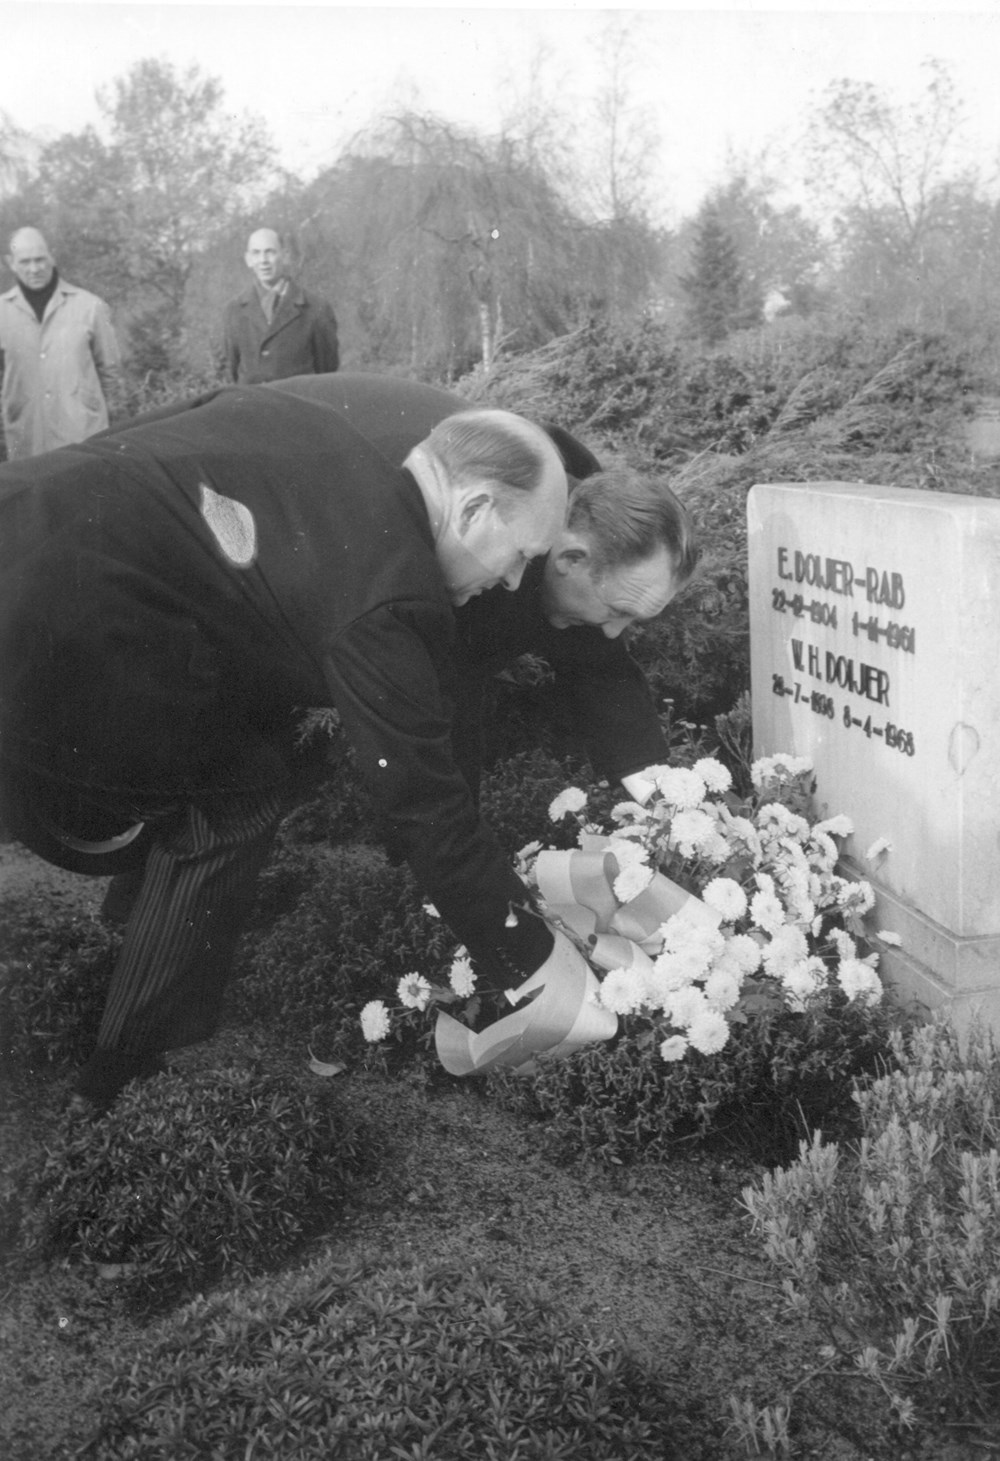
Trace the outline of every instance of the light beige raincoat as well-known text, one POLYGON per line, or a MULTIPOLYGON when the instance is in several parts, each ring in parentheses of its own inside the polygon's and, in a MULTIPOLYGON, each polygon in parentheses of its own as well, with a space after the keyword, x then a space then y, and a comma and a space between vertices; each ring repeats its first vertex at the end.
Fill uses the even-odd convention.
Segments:
POLYGON ((0 296, 0 352, 3 374, 0 402, 8 460, 24 458, 83 440, 108 426, 106 390, 120 363, 120 354, 107 305, 96 296, 60 279, 40 323, 17 285, 0 296))

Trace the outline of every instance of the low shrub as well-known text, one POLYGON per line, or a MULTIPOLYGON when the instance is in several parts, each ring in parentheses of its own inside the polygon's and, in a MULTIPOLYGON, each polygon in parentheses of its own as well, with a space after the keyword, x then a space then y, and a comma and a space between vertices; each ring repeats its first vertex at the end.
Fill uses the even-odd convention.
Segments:
POLYGON ((340 1057, 362 1048, 358 1012, 369 999, 386 994, 405 974, 415 971, 436 973, 450 963, 456 941, 441 920, 428 915, 408 869, 394 865, 375 847, 358 845, 330 849, 310 862, 311 881, 292 909, 243 945, 231 998, 239 1015, 303 1033, 326 1058, 340 1057))
POLYGON ((980 1428, 995 1443, 1000 1436, 1000 1190, 1000 1056, 989 1030, 977 1026, 964 1041, 940 1020, 894 1040, 898 1068, 860 1089, 857 1098, 864 1136, 856 1147, 803 1142, 797 1161, 744 1191, 744 1202, 774 1264, 785 1274, 784 1287, 791 1306, 820 1326, 828 1343, 821 1357, 827 1369, 866 1377, 884 1392, 902 1423, 912 1423, 919 1415, 966 1429, 980 1428))
POLYGON ((6 1074, 17 1077, 35 1068, 77 1064, 87 1057, 94 1045, 108 982, 120 947, 120 934, 91 918, 63 910, 51 900, 38 896, 6 900, 0 907, 0 1053, 6 1074))
POLYGON ((532 840, 551 839, 554 829, 546 811, 553 799, 573 777, 580 775, 580 766, 567 759, 558 759, 537 749, 514 754, 498 764, 483 777, 480 806, 483 818, 506 852, 513 855, 532 840))
POLYGON ((234 1069, 194 1075, 167 1074, 127 1087, 108 1113, 94 1123, 63 1121, 32 1184, 30 1214, 25 1224, 25 1247, 33 1253, 114 1266, 116 1274, 136 1300, 155 1301, 221 1276, 259 1272, 286 1259, 309 1234, 326 1226, 342 1200, 347 1180, 361 1165, 362 1132, 339 1115, 330 1086, 312 1081, 308 1087, 287 1077, 234 1069))
POLYGON ((546 1122, 547 1142, 559 1156, 587 1156, 618 1165, 663 1158, 683 1144, 710 1140, 732 1145, 754 1160, 770 1164, 790 1158, 802 1136, 819 1127, 832 1136, 854 1133, 858 1120, 852 1092, 857 1078, 883 1070, 891 1055, 891 1022, 885 1009, 851 1004, 833 992, 811 1002, 808 1010, 762 1009, 733 1025, 726 1048, 717 1054, 690 1053, 684 1061, 667 1062, 654 1058, 654 1037, 648 1029, 632 1030, 629 1016, 622 1019, 623 1032, 612 1042, 587 1047, 567 1059, 540 1059, 532 1076, 499 1070, 488 1077, 497 1099, 509 1108, 546 1122))
POLYGON ((603 1461, 612 1456, 639 1461, 666 1461, 681 1454, 671 1437, 675 1418, 657 1383, 614 1346, 568 1327, 565 1318, 539 1295, 518 1292, 484 1272, 418 1268, 332 1275, 317 1268, 281 1290, 196 1301, 172 1321, 158 1342, 110 1386, 87 1455, 106 1461, 155 1456, 238 1456, 246 1461, 282 1456, 301 1461, 388 1461, 389 1457, 460 1461, 603 1461))

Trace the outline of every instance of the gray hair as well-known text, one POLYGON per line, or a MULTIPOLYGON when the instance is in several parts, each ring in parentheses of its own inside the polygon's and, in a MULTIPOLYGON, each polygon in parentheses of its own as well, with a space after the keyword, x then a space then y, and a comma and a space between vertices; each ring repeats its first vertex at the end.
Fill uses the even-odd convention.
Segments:
POLYGON ((437 459, 453 489, 477 482, 489 484, 500 490, 501 496, 509 497, 516 493, 532 493, 540 487, 548 466, 560 461, 558 452, 541 429, 510 412, 484 409, 473 409, 449 416, 435 426, 424 442, 425 449, 437 459))

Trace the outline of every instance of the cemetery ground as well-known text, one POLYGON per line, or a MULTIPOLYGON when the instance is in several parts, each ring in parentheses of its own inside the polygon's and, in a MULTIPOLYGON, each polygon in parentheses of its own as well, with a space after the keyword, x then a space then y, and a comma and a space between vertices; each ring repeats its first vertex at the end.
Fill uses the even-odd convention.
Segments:
MULTIPOLYGON (((389 1297, 420 1273, 444 1272, 444 1292, 474 1271, 488 1275, 509 1307, 526 1303, 529 1314, 555 1304, 555 1334, 584 1336, 636 1369, 640 1393, 653 1386, 659 1407, 650 1442, 606 1438, 589 1448, 523 1450, 515 1435, 480 1454, 505 1458, 585 1455, 609 1461, 718 1461, 750 1455, 808 1457, 831 1461, 963 1461, 988 1453, 948 1432, 894 1430, 886 1411, 857 1379, 808 1381, 817 1364, 817 1335, 787 1312, 777 1275, 768 1267, 739 1207, 739 1190, 762 1170, 738 1150, 679 1147, 670 1160, 626 1166, 565 1159, 547 1149, 544 1128, 495 1104, 480 1086, 353 1066, 330 1080, 306 1077, 335 1091, 338 1109, 364 1127, 367 1156, 330 1221, 273 1270, 236 1283, 222 1274, 201 1299, 238 1315, 242 1327, 267 1314, 303 1273, 346 1276, 349 1288, 375 1276, 389 1297), (758 1412, 792 1394, 788 1449, 733 1427, 733 1402, 758 1412)), ((19 1260, 10 1221, 10 1175, 43 1160, 46 1146, 57 1148, 69 1073, 57 1069, 10 1090, 2 1122, 6 1220, 0 1355, 5 1401, 0 1422, 0 1453, 9 1461, 66 1461, 78 1457, 295 1456, 313 1454, 271 1440, 250 1451, 245 1432, 225 1450, 158 1443, 133 1449, 101 1423, 101 1400, 135 1368, 148 1389, 132 1412, 157 1399, 167 1410, 193 1405, 185 1375, 203 1368, 195 1333, 190 1354, 156 1359, 156 1341, 183 1324, 183 1300, 136 1307, 117 1264, 19 1260)), ((302 1044, 269 1027, 231 1019, 213 1041, 175 1056, 173 1081, 183 1084, 231 1070, 303 1076, 308 1056, 302 1044)), ((6 911, 20 899, 40 899, 56 919, 95 920, 105 883, 59 872, 9 842, 0 846, 0 887, 6 911)), ((375 1435, 371 1450, 354 1450, 349 1434, 323 1455, 449 1458, 473 1451, 395 1448, 375 1435)), ((161 1102, 163 1077, 139 1089, 138 1101, 161 1102)), ((209 1411, 220 1403, 206 1378, 195 1402, 209 1411)), ((293 1404, 297 1377, 290 1370, 283 1394, 293 1404)), ((279 1369, 282 1337, 277 1321, 272 1343, 279 1369)), ((528 1328, 509 1340, 515 1346, 532 1344, 528 1328)), ((265 1388, 263 1370, 249 1384, 265 1388)), ((543 1410, 536 1432, 551 1420, 543 1410)))
MULTIPOLYGON (((213 1042, 177 1055, 174 1072, 136 1089, 117 1118, 71 1135, 60 1115, 86 1010, 72 1005, 81 947, 96 968, 108 937, 94 917, 104 887, 49 869, 11 844, 0 844, 0 971, 25 953, 11 946, 7 923, 33 929, 51 957, 65 1030, 41 1014, 28 1024, 52 1051, 1 1089, 0 1239, 2 1264, 0 1455, 7 1461, 209 1457, 362 1460, 569 1457, 576 1461, 728 1461, 755 1455, 838 1461, 973 1461, 1000 1448, 973 1435, 961 1413, 898 1431, 875 1387, 860 1378, 822 1378, 821 1334, 787 1311, 778 1273, 739 1208, 740 1192, 767 1169, 738 1144, 676 1142, 665 1156, 621 1166, 561 1150, 545 1125, 495 1098, 491 1085, 428 1076, 426 1064, 385 1069, 359 1056, 330 1079, 309 1072, 307 1039, 287 1028, 280 1009, 282 969, 302 964, 295 941, 272 945, 271 993, 251 1015, 235 982, 229 1019, 213 1042), (26 1255, 18 1240, 32 1174, 70 1155, 82 1175, 144 1136, 145 1175, 121 1158, 121 1228, 142 1208, 150 1264, 183 1261, 184 1251, 154 1248, 157 1229, 197 1245, 210 1208, 231 1251, 234 1237, 209 1183, 190 1110, 208 1111, 239 1106, 256 1165, 279 1173, 262 1200, 240 1187, 241 1241, 261 1230, 253 1271, 207 1273, 188 1291, 137 1296, 134 1264, 26 1255), (422 1410, 456 1420, 450 1405, 496 1427, 489 1444, 455 1451, 394 1432, 400 1409, 390 1380, 412 1381, 411 1349, 423 1367, 422 1410), (330 1153, 330 1190, 312 1193, 282 1151, 282 1111, 333 1110, 346 1154, 330 1153), (356 1429, 309 1451, 306 1424, 323 1365, 338 1365, 350 1332, 352 1348, 336 1379, 356 1429), (529 1449, 555 1413, 587 1434, 562 1449, 529 1449), (245 1119, 257 1090, 266 1089, 274 1122, 245 1119), (257 1404, 270 1416, 269 1440, 254 1430, 257 1404), (791 1396, 787 1445, 777 1409, 791 1396), (190 1423, 206 1427, 197 1444, 184 1437, 190 1423), (297 1207, 317 1221, 298 1234, 297 1207)), ((596 450, 666 474, 695 515, 707 552, 703 573, 635 647, 654 694, 700 725, 728 710, 749 682, 746 496, 753 483, 848 481, 1000 497, 1000 463, 971 459, 962 429, 976 394, 995 392, 996 359, 965 360, 964 340, 821 317, 738 334, 715 351, 677 347, 669 328, 647 323, 626 334, 591 326, 497 367, 487 382, 468 382, 470 398, 566 423, 596 450)), ((534 747, 544 673, 529 665, 507 681, 508 706, 491 730, 534 747)), ((338 1061, 336 1043, 313 1053, 338 1061)), ((371 957, 354 972, 372 979, 371 957)))

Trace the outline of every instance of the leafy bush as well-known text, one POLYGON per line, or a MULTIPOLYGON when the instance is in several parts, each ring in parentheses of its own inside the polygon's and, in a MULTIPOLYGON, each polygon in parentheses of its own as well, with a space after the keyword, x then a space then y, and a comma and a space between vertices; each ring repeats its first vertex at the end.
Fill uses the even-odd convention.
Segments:
POLYGON ((417 1268, 344 1275, 317 1269, 298 1279, 290 1291, 258 1290, 251 1296, 197 1301, 173 1321, 156 1345, 110 1386, 88 1454, 101 1461, 157 1456, 232 1456, 254 1461, 280 1456, 302 1461, 387 1461, 390 1457, 464 1461, 605 1461, 611 1456, 663 1461, 680 1454, 670 1438, 674 1417, 656 1383, 615 1347, 568 1328, 565 1319, 539 1295, 515 1291, 486 1273, 417 1268))
MULTIPOLYGON (((506 851, 512 855, 532 840, 552 837, 553 827, 546 810, 554 798, 575 775, 579 775, 580 768, 568 759, 557 759, 537 749, 516 754, 499 763, 483 777, 480 805, 483 818, 506 851)), ((565 845, 573 845, 570 839, 565 845)))
MULTIPOLYGON (((442 922, 426 913, 409 870, 392 864, 377 848, 360 845, 328 849, 307 860, 293 851, 291 877, 297 877, 307 867, 311 881, 291 910, 244 944, 231 997, 239 1014, 305 1033, 328 1056, 347 1054, 361 1045, 357 1015, 365 1001, 383 994, 414 969, 434 973, 451 962, 455 940, 442 922)), ((281 861, 271 878, 280 878, 281 861)))
POLYGON ((50 900, 39 896, 6 900, 0 908, 0 1019, 3 1064, 10 1075, 22 1074, 35 1067, 79 1063, 89 1054, 95 1041, 108 982, 120 945, 120 936, 92 918, 69 913, 50 900))
POLYGON ((744 1201, 772 1261, 786 1274, 785 1289, 793 1309, 810 1316, 825 1331, 829 1369, 843 1363, 881 1388, 903 1422, 913 1421, 918 1409, 958 1424, 978 1422, 996 1439, 1000 1434, 1000 1162, 1000 1058, 991 1033, 980 1025, 964 1041, 942 1020, 894 1039, 898 1068, 857 1092, 864 1137, 857 1147, 802 1143, 798 1161, 744 1191, 744 1201))
POLYGON ((235 1069, 196 1075, 166 1075, 126 1088, 109 1112, 94 1124, 66 1120, 49 1146, 31 1191, 33 1206, 25 1234, 30 1250, 96 1263, 122 1265, 120 1276, 131 1295, 155 1300, 214 1278, 260 1271, 285 1259, 306 1236, 328 1224, 342 1198, 349 1175, 359 1169, 363 1144, 359 1130, 339 1117, 329 1086, 312 1082, 308 1088, 286 1077, 235 1069))
POLYGON ((500 1070, 489 1074, 491 1088, 502 1105, 546 1123, 547 1140, 557 1154, 588 1156, 616 1164, 663 1159, 684 1142, 720 1140, 763 1163, 787 1160, 804 1133, 820 1128, 834 1136, 855 1130, 853 1091, 856 1078, 882 1070, 890 1056, 891 1019, 883 1009, 849 1005, 844 998, 829 993, 801 1013, 772 1007, 749 1014, 744 1024, 734 1024, 725 1050, 710 1056, 693 1051, 685 1060, 671 1063, 655 1059, 651 1032, 630 1030, 628 1017, 615 1041, 585 1048, 567 1059, 539 1059, 537 1070, 530 1076, 500 1070))

